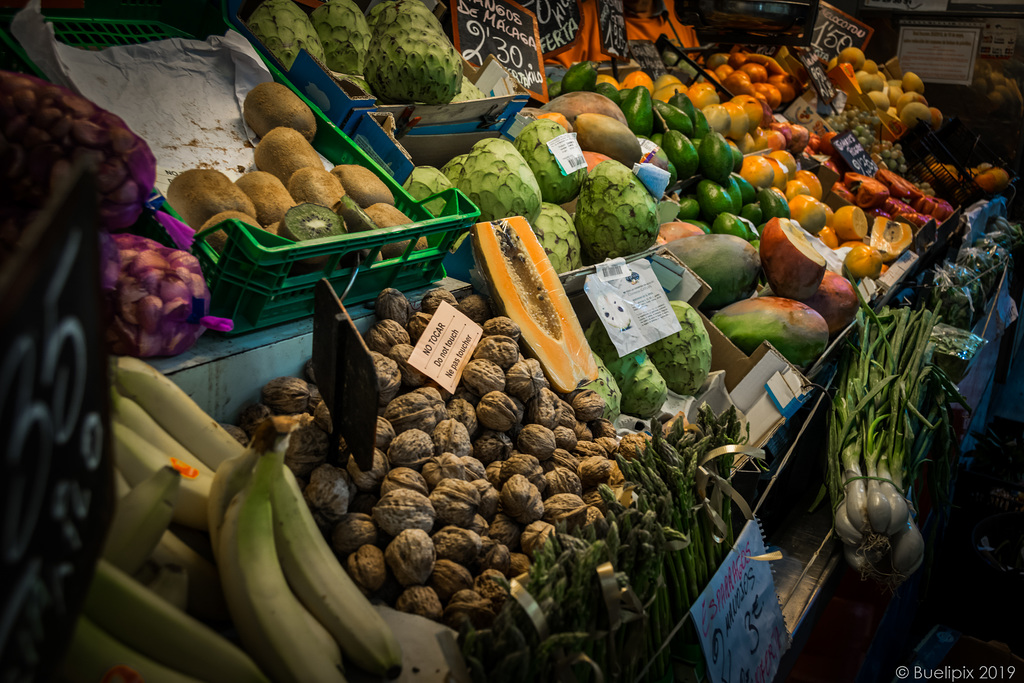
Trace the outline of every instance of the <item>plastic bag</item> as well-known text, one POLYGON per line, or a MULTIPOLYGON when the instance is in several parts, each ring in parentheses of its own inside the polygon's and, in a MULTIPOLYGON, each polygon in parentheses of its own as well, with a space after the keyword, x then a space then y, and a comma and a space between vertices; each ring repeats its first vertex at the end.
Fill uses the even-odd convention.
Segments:
POLYGON ((934 325, 930 339, 932 363, 946 372, 953 382, 958 383, 967 375, 974 360, 980 350, 987 342, 984 338, 963 329, 942 323, 934 325))
POLYGON ((940 311, 946 323, 954 327, 970 330, 975 316, 980 315, 975 309, 981 309, 980 302, 976 308, 975 303, 981 289, 972 290, 972 284, 980 289, 980 280, 971 272, 960 266, 948 262, 936 267, 933 274, 933 282, 929 304, 929 308, 940 311))
POLYGON ((123 233, 109 236, 114 251, 104 250, 107 255, 103 276, 107 296, 109 317, 106 335, 112 353, 142 357, 177 355, 190 348, 207 328, 228 331, 233 326, 230 320, 208 316, 210 293, 202 274, 198 260, 188 252, 166 247, 145 237, 123 233))

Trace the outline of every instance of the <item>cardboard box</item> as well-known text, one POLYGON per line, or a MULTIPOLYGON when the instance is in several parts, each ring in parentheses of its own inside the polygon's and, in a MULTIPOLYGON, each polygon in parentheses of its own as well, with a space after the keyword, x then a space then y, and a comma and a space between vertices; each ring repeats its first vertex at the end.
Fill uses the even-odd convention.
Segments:
POLYGON ((783 113, 788 120, 804 126, 813 134, 822 135, 832 130, 825 121, 825 119, 817 113, 817 97, 814 91, 809 89, 804 92, 801 96, 793 100, 783 113))

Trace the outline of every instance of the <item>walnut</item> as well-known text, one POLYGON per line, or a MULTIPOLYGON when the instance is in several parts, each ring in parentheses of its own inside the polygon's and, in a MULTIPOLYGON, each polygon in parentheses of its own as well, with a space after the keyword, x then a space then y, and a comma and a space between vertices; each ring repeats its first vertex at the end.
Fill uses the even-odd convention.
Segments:
POLYGON ((485 430, 473 441, 472 455, 486 466, 494 462, 502 461, 508 458, 512 451, 512 443, 510 438, 501 431, 485 430))
POLYGON ((518 342, 521 333, 519 326, 509 318, 504 316, 497 316, 485 322, 482 327, 484 337, 491 336, 506 336, 518 342))
POLYGON ((419 471, 429 459, 433 456, 434 450, 433 442, 428 434, 418 429, 409 429, 399 434, 392 440, 387 453, 387 459, 390 467, 405 467, 419 471))
POLYGON ((457 420, 465 426, 471 440, 476 436, 478 429, 478 422, 476 416, 475 405, 462 398, 453 398, 447 402, 447 410, 449 418, 457 420))
POLYGON ((611 421, 604 418, 598 418, 598 419, 591 421, 588 425, 595 438, 595 439, 605 437, 618 439, 618 435, 613 423, 611 421))
POLYGON ((505 378, 505 388, 506 392, 525 403, 538 394, 541 389, 550 387, 541 365, 535 358, 522 358, 508 369, 505 378))
POLYGON ((526 527, 521 534, 520 541, 523 551, 528 557, 532 557, 535 553, 547 540, 555 531, 554 526, 547 522, 538 520, 533 522, 526 527))
POLYGON ((547 482, 546 494, 549 498, 561 494, 573 494, 579 497, 582 493, 582 484, 580 479, 576 472, 563 467, 556 467, 552 470, 544 475, 547 482))
POLYGON ((470 455, 466 455, 459 458, 464 470, 464 480, 474 482, 477 480, 485 480, 486 474, 484 465, 477 459, 470 455))
POLYGON ((460 458, 468 456, 472 453, 472 445, 468 431, 463 423, 455 419, 449 418, 438 423, 432 432, 431 437, 434 444, 434 454, 451 453, 460 458))
POLYGON ((322 464, 311 472, 309 484, 303 489, 303 496, 308 506, 321 527, 330 528, 347 513, 349 503, 352 491, 352 483, 346 470, 327 464, 322 464))
POLYGON ((400 344, 410 344, 410 336, 402 324, 394 320, 384 319, 376 322, 364 335, 364 339, 369 350, 387 356, 393 346, 400 344))
POLYGON ((475 358, 465 365, 460 383, 481 397, 492 391, 502 392, 505 388, 505 373, 497 364, 484 358, 475 358))
POLYGON ((607 514, 608 510, 607 504, 602 496, 599 488, 590 488, 592 489, 585 490, 582 498, 587 505, 594 507, 599 510, 602 514, 607 514))
POLYGON ((378 491, 381 483, 389 470, 386 456, 380 449, 375 449, 370 469, 366 471, 361 470, 354 457, 350 455, 346 465, 346 469, 357 489, 361 492, 374 493, 378 491))
POLYGON ((405 467, 397 467, 390 470, 381 484, 380 491, 382 496, 386 496, 391 492, 398 489, 406 489, 411 490, 426 496, 428 495, 429 489, 426 481, 420 473, 411 468, 405 467))
POLYGON ((578 471, 580 460, 576 455, 567 451, 561 449, 557 449, 552 456, 546 463, 552 463, 558 467, 564 467, 570 470, 574 473, 578 471))
POLYGON ((566 528, 570 531, 584 524, 587 519, 587 507, 579 495, 572 493, 561 493, 549 497, 544 502, 544 521, 556 525, 561 522, 566 523, 566 528))
POLYGON ((589 489, 597 486, 598 484, 607 483, 612 476, 614 462, 603 456, 591 456, 583 459, 580 464, 578 471, 579 476, 584 489, 589 489))
POLYGON ((467 529, 473 531, 479 535, 483 536, 487 531, 489 527, 488 521, 478 513, 473 518, 466 526, 467 529))
POLYGON ((313 416, 314 424, 323 431, 329 434, 333 431, 333 423, 326 403, 321 402, 314 411, 313 416))
POLYGON ((478 294, 472 294, 463 298, 458 304, 457 309, 478 325, 483 325, 487 320, 491 318, 491 307, 487 298, 478 294))
POLYGON ((266 419, 273 415, 273 411, 266 405, 262 403, 256 403, 247 406, 243 409, 238 419, 238 424, 248 436, 251 439, 257 427, 266 419))
POLYGON ((301 378, 291 377, 278 377, 265 384, 261 390, 261 403, 265 404, 274 414, 283 415, 291 415, 305 412, 308 406, 309 390, 307 382, 301 378))
POLYGON ((595 442, 586 440, 579 440, 576 447, 573 451, 582 461, 589 457, 600 457, 607 458, 607 453, 605 449, 600 446, 595 442))
POLYGON ((494 542, 480 560, 480 568, 485 571, 488 570, 496 570, 505 576, 509 575, 510 558, 511 554, 507 546, 500 543, 494 542))
POLYGON ((360 492, 351 498, 349 506, 350 513, 358 513, 370 516, 380 497, 374 493, 364 492, 360 492))
POLYGON ((426 292, 422 298, 420 304, 420 310, 431 315, 435 312, 442 302, 446 302, 453 306, 457 306, 458 302, 455 296, 449 291, 443 288, 436 288, 426 292))
POLYGON ((512 552, 510 558, 510 569, 509 574, 510 578, 516 577, 529 573, 531 563, 529 556, 523 553, 518 553, 512 552))
POLYGON ((544 511, 544 507, 539 490, 524 476, 515 474, 506 481, 501 490, 500 496, 502 511, 521 524, 528 524, 542 518, 544 511))
POLYGON ((580 422, 576 422, 574 429, 578 442, 592 442, 593 438, 593 435, 586 423, 580 422))
POLYGON ((506 514, 500 512, 490 524, 486 534, 490 538, 514 551, 519 548, 520 542, 521 528, 519 524, 506 514))
POLYGON ((383 585, 387 577, 387 566, 385 562, 384 553, 377 547, 373 545, 364 545, 348 556, 346 563, 347 572, 352 579, 362 590, 365 594, 370 595, 383 585))
POLYGON ((479 403, 480 397, 471 391, 467 387, 459 385, 451 398, 454 399, 462 399, 471 405, 475 409, 476 405, 479 403))
POLYGON ((625 478, 617 462, 613 460, 613 464, 612 473, 607 483, 610 486, 619 486, 625 484, 625 478))
POLYGON ((535 456, 539 460, 545 460, 551 457, 556 447, 556 441, 554 432, 546 427, 536 424, 527 424, 520 432, 517 439, 517 447, 520 452, 535 456))
POLYGON ((478 422, 486 428, 503 432, 509 430, 522 420, 522 404, 515 399, 501 392, 493 391, 484 395, 477 406, 476 410, 478 422))
POLYGON ((473 576, 465 566, 448 559, 438 559, 428 580, 428 586, 432 588, 443 602, 447 602, 453 595, 459 591, 473 588, 473 576))
POLYGON ((475 561, 480 552, 482 541, 480 535, 473 531, 453 526, 445 526, 436 532, 432 538, 435 548, 437 559, 448 559, 463 565, 468 565, 475 561))
POLYGON ((547 388, 543 388, 526 404, 525 419, 527 423, 536 424, 553 430, 558 424, 559 402, 560 400, 554 392, 547 388))
POLYGON ((407 324, 406 328, 410 338, 410 344, 415 345, 424 332, 429 326, 431 318, 431 314, 421 312, 417 312, 411 316, 407 324))
POLYGON ((431 397, 417 391, 413 391, 395 398, 388 403, 382 416, 390 422, 396 435, 410 429, 418 429, 429 435, 437 423, 434 404, 431 397))
POLYGON ((584 422, 588 422, 602 417, 605 409, 605 400, 601 395, 591 389, 587 389, 580 392, 573 398, 572 403, 573 408, 576 419, 584 422))
MULTIPOLYGON (((492 610, 496 613, 500 611, 509 594, 506 578, 508 562, 505 562, 505 570, 489 567, 485 569, 474 581, 473 589, 484 598, 490 601, 492 610)), ((505 548, 506 559, 509 554, 505 548)))
POLYGON ((475 629, 485 629, 491 626, 495 616, 492 610, 490 601, 484 598, 474 591, 468 589, 460 591, 453 596, 445 608, 443 614, 443 620, 446 625, 456 630, 460 630, 464 624, 468 623, 475 629))
POLYGON ((483 337, 474 351, 472 358, 476 359, 481 358, 490 360, 498 365, 503 373, 511 368, 520 358, 518 343, 510 337, 499 335, 483 337))
POLYGON ((516 453, 503 463, 499 481, 502 486, 513 476, 517 474, 525 477, 542 492, 546 487, 543 471, 537 458, 531 455, 523 453, 516 453))
POLYGON ((476 516, 479 503, 479 492, 473 484, 459 479, 443 479, 433 490, 430 495, 430 500, 437 513, 437 517, 442 523, 458 526, 468 527, 476 516))
POLYGON ((429 535, 420 529, 406 529, 396 536, 388 545, 385 551, 385 559, 395 577, 401 585, 406 586, 424 584, 432 572, 435 560, 435 550, 429 535))
POLYGON ((645 451, 649 442, 649 438, 642 434, 638 433, 631 433, 622 437, 617 449, 617 454, 627 459, 635 459, 638 455, 638 450, 641 455, 645 451))
POLYGON ((480 497, 480 502, 476 511, 488 522, 492 521, 497 513, 500 501, 500 495, 497 489, 484 478, 480 478, 471 482, 476 487, 480 497))
POLYGON ((401 372, 397 363, 387 356, 372 350, 370 354, 374 362, 375 371, 377 376, 378 394, 378 406, 387 406, 398 394, 401 388, 401 372))
POLYGON ((421 372, 410 365, 408 361, 414 349, 411 344, 397 344, 388 352, 388 357, 397 363, 400 372, 402 385, 413 388, 422 386, 428 381, 428 377, 421 372))
POLYGON ((436 515, 431 499, 419 492, 409 489, 396 489, 382 496, 373 510, 373 519, 381 530, 392 536, 396 536, 406 529, 420 529, 427 532, 432 530, 436 515))
POLYGON ((378 416, 375 437, 376 440, 375 447, 385 452, 389 449, 391 442, 395 436, 395 432, 390 422, 382 416, 378 416))
POLYGON ((298 477, 306 477, 314 469, 326 461, 328 454, 329 438, 327 434, 314 424, 312 417, 306 414, 297 417, 298 427, 292 431, 285 455, 285 465, 298 477))
POLYGON ((427 586, 410 586, 404 590, 398 598, 395 605, 396 609, 403 612, 418 615, 436 621, 440 621, 443 613, 442 604, 434 590, 427 586))
POLYGON ((597 437, 594 442, 596 445, 603 449, 605 453, 609 458, 613 458, 617 454, 618 448, 618 439, 607 437, 597 437))
POLYGON ((577 438, 574 430, 559 425, 553 431, 556 443, 556 448, 571 452, 575 447, 577 443, 577 438))
POLYGON ((504 483, 501 477, 504 461, 496 460, 486 466, 485 471, 485 478, 493 487, 498 488, 504 483))
POLYGON ((601 538, 607 534, 609 527, 604 513, 597 507, 589 504, 586 509, 587 514, 584 526, 593 526, 598 537, 601 538))
POLYGON ((219 423, 222 428, 226 431, 237 441, 244 446, 247 446, 249 442, 249 438, 246 432, 240 427, 236 425, 225 423, 219 423))
POLYGON ((370 515, 359 513, 349 512, 341 517, 332 529, 330 539, 333 550, 338 554, 344 556, 355 551, 358 547, 368 544, 375 544, 377 540, 377 528, 370 515))
POLYGON ((443 453, 438 456, 431 457, 423 466, 422 472, 428 486, 432 491, 442 480, 449 479, 464 480, 465 472, 460 459, 450 453, 443 453))
POLYGON ((575 414, 571 404, 559 398, 558 407, 558 425, 567 427, 576 430, 578 422, 575 417, 575 414))
MULTIPOLYGON (((448 419, 446 404, 438 389, 432 386, 426 386, 415 389, 411 392, 426 397, 434 412, 434 425, 444 420, 448 419)), ((430 429, 424 430, 429 432, 433 430, 433 425, 430 429)))
POLYGON ((375 315, 378 320, 392 320, 398 323, 404 328, 412 314, 412 306, 403 293, 393 288, 385 288, 380 292, 375 301, 375 315))

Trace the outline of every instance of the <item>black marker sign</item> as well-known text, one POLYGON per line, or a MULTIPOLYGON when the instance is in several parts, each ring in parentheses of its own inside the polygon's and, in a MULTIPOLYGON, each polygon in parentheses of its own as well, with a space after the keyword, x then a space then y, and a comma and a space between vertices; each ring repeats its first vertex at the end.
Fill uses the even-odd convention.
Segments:
POLYGON ((455 48, 465 60, 476 66, 481 66, 489 55, 493 55, 504 68, 527 90, 536 98, 547 101, 547 88, 537 20, 535 14, 512 0, 452 0, 452 6, 455 48))
POLYGON ((100 320, 99 254, 93 176, 80 176, 64 197, 56 197, 41 217, 25 230, 20 247, 0 271, 0 486, 0 547, 4 593, 0 616, 0 681, 51 681, 66 649, 101 550, 113 506, 113 477, 107 428, 107 366, 100 320))
POLYGON ((831 103, 837 94, 834 85, 814 53, 803 50, 796 50, 797 57, 804 66, 808 73, 812 86, 817 94, 820 101, 826 103, 831 103))
POLYGON ((582 21, 582 17, 579 0, 524 0, 520 3, 526 9, 533 12, 537 19, 542 53, 546 57, 566 51, 578 42, 582 21))
POLYGON ((822 0, 819 4, 818 12, 811 40, 811 48, 826 64, 832 57, 836 57, 844 49, 850 47, 856 47, 863 50, 872 36, 874 29, 851 16, 830 5, 822 0))
POLYGON ((628 43, 631 56, 639 65, 653 80, 668 73, 658 51, 652 42, 645 40, 631 40, 628 43))
POLYGON ((869 177, 873 177, 879 169, 868 153, 854 135, 853 131, 847 131, 833 138, 832 144, 848 167, 853 171, 869 177))
POLYGON ((624 58, 628 57, 628 45, 623 8, 623 0, 596 0, 598 9, 599 36, 603 54, 624 58))

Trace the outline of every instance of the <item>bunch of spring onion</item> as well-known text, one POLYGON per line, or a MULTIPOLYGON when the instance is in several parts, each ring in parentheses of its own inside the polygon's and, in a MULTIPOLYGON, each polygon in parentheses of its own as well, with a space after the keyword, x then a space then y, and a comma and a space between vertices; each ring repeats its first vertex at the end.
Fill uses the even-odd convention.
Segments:
POLYGON ((934 456, 930 478, 936 501, 947 501, 950 474, 948 450, 952 442, 947 411, 950 402, 962 398, 943 372, 929 363, 928 343, 938 315, 930 310, 884 309, 877 314, 863 306, 856 319, 855 345, 848 347, 840 361, 829 424, 827 484, 833 507, 835 532, 843 542, 846 560, 863 575, 895 587, 920 567, 925 557, 925 541, 914 518, 916 492, 920 487, 924 465, 934 456), (940 436, 938 453, 932 453, 936 435, 940 436))

